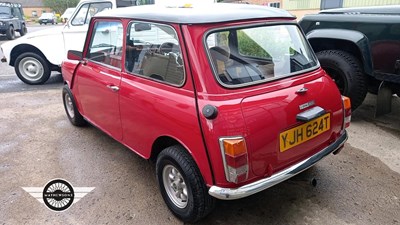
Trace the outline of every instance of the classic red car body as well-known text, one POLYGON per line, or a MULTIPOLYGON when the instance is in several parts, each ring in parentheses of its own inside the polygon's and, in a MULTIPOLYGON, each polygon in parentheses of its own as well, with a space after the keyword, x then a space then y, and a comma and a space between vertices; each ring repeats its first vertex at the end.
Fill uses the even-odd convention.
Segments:
MULTIPOLYGON (((207 186, 234 189, 272 176, 320 152, 342 137, 341 141, 331 152, 336 151, 342 147, 347 136, 345 130, 345 111, 340 93, 331 78, 318 66, 307 72, 263 83, 237 88, 227 88, 217 82, 204 44, 204 35, 211 30, 221 27, 231 27, 264 23, 294 23, 294 18, 284 15, 279 17, 275 16, 217 23, 202 23, 194 24, 160 21, 154 18, 154 22, 167 24, 175 29, 181 49, 185 75, 184 83, 179 87, 128 73, 124 67, 119 71, 84 58, 80 61, 72 60, 65 61, 62 66, 62 74, 74 97, 79 111, 84 118, 144 158, 148 159, 156 156, 164 148, 177 143, 188 151, 196 163, 207 186), (280 133, 304 123, 297 120, 295 116, 306 110, 298 107, 310 101, 330 113, 330 129, 314 138, 283 152, 279 151, 280 133), (247 144, 249 169, 247 179, 239 183, 227 182, 223 158, 219 138, 233 136, 243 136, 247 144), (211 105, 218 109, 218 115, 213 119, 207 119, 202 113, 202 109, 207 105, 211 105), (300 95, 297 91, 306 87, 307 93, 300 95), (110 91, 110 86, 119 87, 118 91, 110 91)), ((139 14, 132 13, 132 17, 124 17, 123 14, 113 13, 108 16, 100 15, 92 19, 83 54, 87 53, 94 22, 101 20, 121 20, 125 31, 131 21, 135 19, 149 21, 147 17, 143 19, 139 14)), ((121 58, 122 66, 127 57, 124 53, 121 58)))

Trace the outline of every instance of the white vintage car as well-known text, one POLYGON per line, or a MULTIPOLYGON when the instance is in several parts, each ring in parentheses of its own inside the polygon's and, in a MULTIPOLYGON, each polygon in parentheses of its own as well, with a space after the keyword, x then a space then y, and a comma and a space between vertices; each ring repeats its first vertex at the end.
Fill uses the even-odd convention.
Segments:
POLYGON ((62 61, 66 58, 68 50, 82 50, 84 44, 89 22, 92 16, 96 13, 118 7, 122 7, 136 5, 136 1, 118 0, 81 0, 71 18, 63 27, 57 27, 28 34, 13 41, 6 42, 0 46, 4 56, 0 61, 5 62, 14 67, 17 75, 22 81, 28 84, 43 84, 48 80, 52 71, 60 71, 62 61))

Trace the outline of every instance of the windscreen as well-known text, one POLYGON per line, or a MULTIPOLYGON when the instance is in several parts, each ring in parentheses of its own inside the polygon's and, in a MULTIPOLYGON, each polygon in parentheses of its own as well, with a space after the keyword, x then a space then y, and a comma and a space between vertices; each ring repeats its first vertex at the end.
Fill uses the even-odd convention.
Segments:
POLYGON ((3 15, 10 15, 11 13, 11 11, 9 7, 0 6, 0 16, 3 15))

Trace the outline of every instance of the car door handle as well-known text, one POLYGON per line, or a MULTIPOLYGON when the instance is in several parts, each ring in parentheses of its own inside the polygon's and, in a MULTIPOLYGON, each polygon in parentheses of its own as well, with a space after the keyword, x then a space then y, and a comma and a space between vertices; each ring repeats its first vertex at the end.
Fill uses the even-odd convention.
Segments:
POLYGON ((119 91, 119 87, 114 85, 107 85, 107 88, 111 89, 113 92, 118 92, 119 91))

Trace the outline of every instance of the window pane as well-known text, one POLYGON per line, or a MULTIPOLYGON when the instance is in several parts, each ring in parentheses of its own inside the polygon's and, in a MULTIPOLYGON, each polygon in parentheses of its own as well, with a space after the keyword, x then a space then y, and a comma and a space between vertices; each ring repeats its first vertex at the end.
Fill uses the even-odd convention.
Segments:
POLYGON ((212 33, 207 38, 207 43, 213 66, 220 81, 228 85, 239 85, 247 83, 261 82, 287 76, 313 68, 318 65, 315 57, 298 27, 294 25, 276 25, 272 26, 268 26, 234 29, 212 33))
POLYGON ((182 85, 184 81, 184 70, 181 50, 179 44, 175 30, 169 26, 159 24, 147 23, 132 23, 129 27, 126 50, 126 62, 125 66, 127 71, 153 79, 177 85, 182 85))
POLYGON ((71 22, 72 25, 81 25, 88 24, 90 21, 91 17, 98 13, 102 11, 111 9, 111 4, 110 2, 106 2, 104 3, 100 3, 86 4, 81 7, 79 11, 75 16, 71 22))
POLYGON ((112 66, 112 67, 121 68, 122 47, 123 43, 123 28, 121 22, 97 22, 93 32, 90 46, 89 51, 86 56, 89 60, 112 66))

